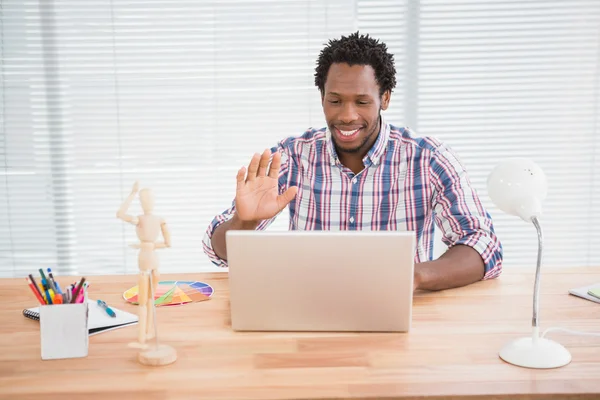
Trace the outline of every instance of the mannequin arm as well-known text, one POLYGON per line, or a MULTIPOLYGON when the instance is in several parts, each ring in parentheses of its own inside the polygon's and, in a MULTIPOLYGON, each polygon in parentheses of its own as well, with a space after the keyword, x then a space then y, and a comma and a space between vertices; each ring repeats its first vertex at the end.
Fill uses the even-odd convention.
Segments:
POLYGON ((133 216, 127 214, 127 211, 136 194, 139 189, 138 182, 135 182, 131 192, 125 200, 116 214, 117 218, 121 219, 126 222, 130 223, 134 225, 138 225, 139 221, 137 217, 133 216))
POLYGON ((167 225, 164 219, 161 223, 161 229, 164 240, 164 242, 159 242, 155 243, 155 248, 170 248, 171 246, 171 239, 169 230, 167 225))

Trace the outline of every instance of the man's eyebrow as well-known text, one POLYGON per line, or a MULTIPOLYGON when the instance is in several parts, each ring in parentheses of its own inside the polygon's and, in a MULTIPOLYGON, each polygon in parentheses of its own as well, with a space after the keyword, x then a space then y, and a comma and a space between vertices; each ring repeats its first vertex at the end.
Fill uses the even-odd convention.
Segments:
MULTIPOLYGON (((330 92, 332 91, 328 92, 328 94, 342 97, 342 95, 336 92, 330 92)), ((359 94, 355 96, 358 97, 366 97, 370 98, 371 96, 367 94, 359 94)))

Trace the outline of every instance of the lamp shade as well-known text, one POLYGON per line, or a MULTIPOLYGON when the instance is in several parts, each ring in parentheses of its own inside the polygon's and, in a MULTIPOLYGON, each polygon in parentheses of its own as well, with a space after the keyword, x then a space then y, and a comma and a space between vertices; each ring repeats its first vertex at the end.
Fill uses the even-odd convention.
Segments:
POLYGON ((541 216, 542 212, 542 201, 546 198, 547 192, 547 181, 546 176, 541 168, 531 160, 524 158, 510 158, 497 165, 491 172, 487 180, 488 195, 497 207, 508 214, 518 216, 527 222, 531 222, 532 218, 541 216))

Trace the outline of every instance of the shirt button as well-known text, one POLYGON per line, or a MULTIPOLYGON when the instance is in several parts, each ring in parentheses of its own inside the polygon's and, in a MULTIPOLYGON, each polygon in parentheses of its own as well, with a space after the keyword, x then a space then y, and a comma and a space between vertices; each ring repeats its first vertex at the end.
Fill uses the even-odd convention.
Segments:
POLYGON ((354 217, 353 216, 349 218, 351 219, 349 219, 350 223, 353 223, 354 221, 354 217))
POLYGON ((353 180, 352 178, 352 183, 355 184, 357 183, 357 179, 355 177, 353 180))

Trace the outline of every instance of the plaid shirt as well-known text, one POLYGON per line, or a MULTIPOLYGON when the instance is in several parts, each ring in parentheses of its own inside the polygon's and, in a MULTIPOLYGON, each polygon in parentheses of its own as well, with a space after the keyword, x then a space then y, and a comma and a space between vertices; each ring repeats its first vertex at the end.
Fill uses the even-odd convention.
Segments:
MULTIPOLYGON (((289 203, 290 230, 389 230, 414 231, 416 235, 415 263, 433 259, 434 221, 443 233, 442 241, 449 246, 460 244, 470 246, 481 255, 485 266, 484 280, 498 276, 502 268, 502 246, 494 231, 491 217, 482 205, 476 192, 472 187, 465 169, 453 151, 442 143, 430 137, 415 137, 408 128, 399 128, 386 123, 382 117, 382 127, 376 142, 363 159, 364 169, 357 175, 340 163, 328 129, 310 129, 299 137, 288 137, 271 150, 281 152, 281 167, 278 180, 280 194, 291 186, 298 186, 297 196, 289 203)), ((203 238, 203 249, 211 261, 218 266, 227 267, 227 262, 216 255, 211 246, 211 238, 215 228, 232 217, 235 211, 235 202, 231 206, 212 220, 203 238)), ((261 221, 257 229, 266 229, 274 219, 261 221)))

